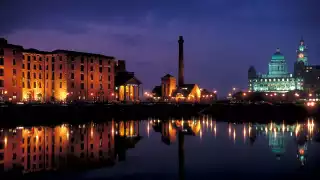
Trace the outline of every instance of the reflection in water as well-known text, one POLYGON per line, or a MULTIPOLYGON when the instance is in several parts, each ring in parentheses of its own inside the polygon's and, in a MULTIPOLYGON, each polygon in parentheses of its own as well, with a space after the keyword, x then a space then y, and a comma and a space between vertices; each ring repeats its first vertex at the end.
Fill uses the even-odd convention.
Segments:
POLYGON ((104 123, 92 123, 77 125, 64 124, 53 127, 42 126, 32 127, 18 127, 10 129, 0 129, 0 138, 4 140, 0 142, 0 172, 12 170, 25 173, 46 170, 54 170, 61 169, 66 170, 87 168, 114 164, 116 160, 125 154, 126 149, 132 147, 139 140, 139 134, 135 133, 139 130, 137 124, 139 123, 135 121, 119 122, 112 121, 104 123))
MULTIPOLYGON (((308 119, 308 124, 285 124, 285 122, 280 123, 276 123, 272 122, 268 124, 248 123, 243 123, 241 126, 241 131, 244 135, 239 137, 243 139, 243 143, 247 145, 247 140, 252 147, 257 138, 261 136, 267 138, 269 147, 274 154, 277 160, 281 160, 281 157, 285 154, 286 150, 286 145, 290 137, 292 137, 292 133, 294 133, 297 140, 298 151, 297 152, 297 156, 302 165, 306 165, 307 149, 308 145, 307 142, 312 140, 314 136, 314 129, 315 125, 313 119, 308 119)), ((161 121, 152 121, 154 129, 157 129, 157 126, 163 127, 162 131, 158 131, 162 136, 162 140, 165 144, 169 145, 176 142, 177 134, 179 138, 179 148, 181 148, 180 140, 179 134, 198 136, 202 140, 203 131, 208 131, 213 132, 214 138, 219 137, 217 133, 217 124, 215 120, 210 119, 206 117, 202 117, 197 120, 183 120, 161 121)), ((229 138, 235 145, 238 140, 237 133, 238 129, 239 125, 232 123, 228 123, 227 130, 229 138)), ((221 130, 222 132, 225 130, 221 130)))
POLYGON ((255 142, 260 139, 266 139, 272 155, 276 159, 283 161, 282 156, 289 150, 287 146, 291 140, 295 140, 296 144, 296 152, 298 161, 303 167, 307 162, 310 145, 310 141, 319 139, 319 129, 317 129, 313 119, 308 119, 307 123, 286 124, 285 122, 279 123, 270 122, 269 124, 249 123, 236 124, 234 123, 218 123, 209 116, 205 116, 199 118, 162 121, 158 119, 141 122, 137 121, 113 121, 102 123, 92 123, 77 125, 64 124, 53 127, 40 126, 34 127, 18 127, 10 129, 0 129, 0 170, 8 171, 13 169, 26 173, 44 170, 71 169, 89 168, 116 164, 119 161, 125 161, 128 149, 133 149, 137 143, 141 140, 140 131, 140 125, 143 124, 143 129, 141 132, 151 139, 160 137, 162 142, 167 145, 177 144, 178 151, 179 165, 178 172, 180 179, 185 179, 185 157, 185 153, 184 149, 190 142, 186 141, 185 136, 202 139, 201 143, 204 144, 207 138, 214 144, 209 138, 214 136, 214 141, 222 143, 226 142, 234 146, 247 146, 251 149, 255 142), (152 131, 157 132, 154 136, 149 136, 152 131))

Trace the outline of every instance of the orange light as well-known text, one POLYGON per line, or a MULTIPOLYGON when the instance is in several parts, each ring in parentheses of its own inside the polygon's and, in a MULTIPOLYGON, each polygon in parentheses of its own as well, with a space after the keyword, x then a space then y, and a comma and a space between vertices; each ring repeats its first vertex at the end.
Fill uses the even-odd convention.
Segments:
POLYGON ((304 153, 304 149, 299 149, 299 152, 302 156, 304 153))
POLYGON ((310 93, 309 96, 310 97, 313 95, 310 93))
POLYGON ((246 96, 246 93, 243 93, 243 96, 246 96))

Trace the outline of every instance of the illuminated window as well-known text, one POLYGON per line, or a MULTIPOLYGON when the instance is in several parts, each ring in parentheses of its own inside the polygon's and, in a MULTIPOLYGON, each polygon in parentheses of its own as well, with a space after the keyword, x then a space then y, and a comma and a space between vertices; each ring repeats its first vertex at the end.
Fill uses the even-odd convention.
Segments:
POLYGON ((42 70, 42 66, 40 64, 39 66, 39 70, 42 70))
POLYGON ((60 88, 62 88, 62 82, 60 82, 60 88))
POLYGON ((81 83, 80 86, 81 89, 84 89, 84 83, 81 83))

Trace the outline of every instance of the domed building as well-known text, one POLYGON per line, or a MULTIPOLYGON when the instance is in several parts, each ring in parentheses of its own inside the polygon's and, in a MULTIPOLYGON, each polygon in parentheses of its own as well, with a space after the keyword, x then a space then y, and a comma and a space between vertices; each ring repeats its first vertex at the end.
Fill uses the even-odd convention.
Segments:
POLYGON ((249 91, 258 92, 272 92, 283 93, 294 90, 302 90, 302 78, 295 78, 292 74, 288 72, 287 64, 285 58, 285 57, 281 52, 279 48, 277 48, 275 53, 272 56, 268 66, 268 73, 266 74, 261 74, 256 72, 255 67, 251 66, 248 71, 248 87, 249 91))

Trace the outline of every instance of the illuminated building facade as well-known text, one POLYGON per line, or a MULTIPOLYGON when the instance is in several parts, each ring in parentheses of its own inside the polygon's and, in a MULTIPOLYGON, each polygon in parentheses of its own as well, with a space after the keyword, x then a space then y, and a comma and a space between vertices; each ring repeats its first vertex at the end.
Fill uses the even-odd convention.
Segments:
POLYGON ((249 91, 258 92, 276 92, 283 93, 294 90, 302 90, 303 88, 302 84, 303 82, 302 78, 297 77, 293 77, 293 75, 289 73, 288 74, 287 64, 284 55, 281 53, 279 47, 274 54, 273 54, 270 62, 269 63, 268 73, 266 74, 258 74, 253 66, 250 67, 248 71, 248 87, 249 91))
POLYGON ((96 54, 62 50, 57 50, 50 52, 41 51, 34 49, 25 49, 21 46, 12 45, 7 43, 6 39, 0 39, 0 96, 3 101, 38 101, 42 102, 49 101, 71 101, 78 100, 101 101, 105 101, 114 99, 114 71, 115 61, 114 57, 107 56, 96 54))
POLYGON ((314 93, 318 90, 320 90, 320 65, 310 65, 308 62, 308 49, 303 39, 301 39, 297 51, 296 49, 297 55, 297 61, 295 62, 294 69, 295 76, 303 78, 304 82, 303 87, 306 92, 310 93, 314 93))
POLYGON ((115 92, 116 100, 121 101, 131 102, 135 102, 140 101, 141 81, 135 76, 134 72, 130 72, 126 71, 125 61, 123 60, 119 60, 116 65, 115 69, 116 73, 115 80, 115 92))
POLYGON ((165 76, 161 78, 161 94, 163 99, 170 99, 171 97, 173 92, 175 91, 177 87, 176 82, 176 78, 173 76, 169 74, 165 75, 165 76))
POLYGON ((53 170, 60 168, 64 165, 69 165, 69 169, 73 166, 85 166, 85 164, 100 162, 113 161, 114 155, 114 121, 106 123, 98 124, 93 123, 74 126, 68 125, 64 125, 53 127, 33 127, 29 128, 19 127, 12 129, 0 129, 0 167, 5 171, 16 169, 22 170, 24 173, 33 172, 44 170, 53 170))

